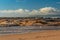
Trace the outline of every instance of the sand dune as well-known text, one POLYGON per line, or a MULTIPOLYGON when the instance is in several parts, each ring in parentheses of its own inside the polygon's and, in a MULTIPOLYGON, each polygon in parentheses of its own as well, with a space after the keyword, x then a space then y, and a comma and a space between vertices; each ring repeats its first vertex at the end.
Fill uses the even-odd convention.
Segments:
POLYGON ((21 34, 16 34, 4 35, 0 35, 0 40, 60 40, 60 30, 44 30, 46 31, 36 32, 29 33, 21 34))

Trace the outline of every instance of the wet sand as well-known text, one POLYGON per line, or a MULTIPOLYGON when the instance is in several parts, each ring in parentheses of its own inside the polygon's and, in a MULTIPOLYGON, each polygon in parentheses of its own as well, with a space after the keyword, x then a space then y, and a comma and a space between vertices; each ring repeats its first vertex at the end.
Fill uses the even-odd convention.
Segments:
POLYGON ((0 40, 60 40, 60 30, 44 30, 46 31, 34 32, 22 34, 16 34, 4 35, 0 35, 0 40))

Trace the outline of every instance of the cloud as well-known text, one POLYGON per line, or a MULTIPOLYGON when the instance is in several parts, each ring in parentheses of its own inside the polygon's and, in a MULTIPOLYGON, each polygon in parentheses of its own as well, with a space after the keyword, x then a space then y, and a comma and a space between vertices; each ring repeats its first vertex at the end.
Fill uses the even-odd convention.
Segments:
POLYGON ((19 13, 24 13, 24 10, 22 9, 17 9, 19 10, 15 10, 14 12, 19 13))
POLYGON ((30 15, 37 15, 38 14, 38 10, 32 10, 30 13, 30 15))
POLYGON ((37 10, 32 10, 31 13, 33 15, 47 15, 52 14, 50 15, 54 14, 52 15, 59 14, 60 14, 60 10, 55 9, 57 8, 49 7, 43 7, 45 8, 41 8, 37 10))
POLYGON ((30 11, 31 10, 23 9, 18 9, 16 10, 0 10, 0 16, 7 17, 23 17, 29 15, 30 11))
POLYGON ((31 10, 26 9, 22 9, 12 10, 0 10, 0 17, 24 17, 36 15, 47 15, 52 14, 50 15, 55 14, 53 15, 58 14, 59 15, 60 14, 60 10, 55 9, 57 8, 49 7, 43 7, 45 8, 41 8, 37 10, 35 10, 35 9, 31 11, 31 10))
POLYGON ((41 13, 47 14, 56 12, 58 11, 54 8, 50 7, 44 7, 46 8, 41 8, 40 10, 40 14, 41 13))

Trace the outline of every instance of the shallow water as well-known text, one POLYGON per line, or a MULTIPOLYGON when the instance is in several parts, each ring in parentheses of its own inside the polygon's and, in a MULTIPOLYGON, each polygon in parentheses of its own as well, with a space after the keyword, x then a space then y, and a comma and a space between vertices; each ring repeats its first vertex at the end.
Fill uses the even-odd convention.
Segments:
POLYGON ((39 31, 44 30, 60 30, 60 26, 26 26, 28 27, 22 26, 24 27, 20 26, 14 26, 10 27, 0 27, 0 34, 19 34, 26 33, 39 31))

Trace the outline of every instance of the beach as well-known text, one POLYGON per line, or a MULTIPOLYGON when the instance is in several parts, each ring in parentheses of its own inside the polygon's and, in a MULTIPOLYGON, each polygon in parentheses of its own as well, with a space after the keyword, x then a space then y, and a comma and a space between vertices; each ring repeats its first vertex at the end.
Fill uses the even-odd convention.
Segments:
POLYGON ((0 35, 0 40, 60 40, 60 30, 42 30, 44 31, 33 32, 21 34, 11 34, 9 35, 10 34, 6 35, 0 35))

